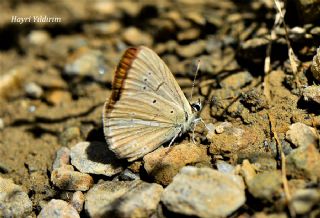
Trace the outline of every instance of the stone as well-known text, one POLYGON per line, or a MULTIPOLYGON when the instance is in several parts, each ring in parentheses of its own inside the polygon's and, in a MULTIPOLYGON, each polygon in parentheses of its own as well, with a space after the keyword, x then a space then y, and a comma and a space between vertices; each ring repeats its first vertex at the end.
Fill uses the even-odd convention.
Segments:
POLYGON ((121 29, 121 24, 117 21, 111 21, 107 22, 99 22, 87 25, 84 25, 84 31, 88 33, 89 34, 93 34, 97 35, 108 36, 118 33, 121 29))
POLYGON ((176 47, 176 51, 178 55, 184 58, 190 58, 199 55, 204 52, 206 45, 205 41, 201 40, 197 40, 197 41, 187 45, 181 46, 181 45, 176 47))
POLYGON ((297 214, 302 215, 307 213, 312 210, 312 207, 320 202, 320 191, 317 189, 300 189, 298 190, 292 194, 292 200, 291 204, 297 214))
POLYGON ((210 159, 207 153, 206 146, 198 145, 191 143, 182 143, 169 147, 162 147, 144 156, 144 167, 147 173, 154 178, 156 182, 165 185, 171 183, 172 179, 179 171, 183 167, 187 165, 200 164, 210 166, 210 159))
POLYGON ((111 151, 107 149, 106 143, 98 142, 80 142, 72 147, 70 153, 71 161, 72 165, 76 167, 80 172, 85 173, 95 174, 108 176, 112 176, 121 172, 124 168, 119 165, 119 161, 116 157, 111 151))
POLYGON ((161 198, 161 201, 165 207, 167 209, 171 212, 187 216, 193 216, 206 218, 207 217, 224 217, 229 215, 235 211, 244 204, 246 199, 244 189, 245 189, 243 181, 241 177, 236 175, 225 174, 210 168, 198 168, 190 166, 186 166, 174 177, 173 182, 166 187, 161 198))
POLYGON ((287 175, 289 175, 293 177, 293 178, 302 179, 308 179, 312 181, 316 181, 320 179, 320 154, 316 147, 312 144, 307 144, 309 145, 302 146, 295 149, 288 155, 287 156, 286 161, 287 171, 287 175))
POLYGON ((319 6, 320 8, 320 2, 316 0, 298 0, 293 2, 296 6, 298 13, 300 22, 305 23, 312 23, 318 20, 318 19, 320 15, 320 11, 319 6))
POLYGON ((53 170, 61 167, 64 165, 68 165, 70 160, 70 149, 66 147, 61 147, 56 153, 56 157, 53 164, 53 170))
POLYGON ((75 126, 70 126, 63 130, 59 137, 59 141, 63 146, 67 146, 70 147, 70 143, 71 144, 75 142, 80 140, 81 138, 81 131, 79 127, 75 126))
POLYGON ((44 45, 49 42, 50 38, 50 36, 48 32, 43 30, 34 30, 30 32, 30 34, 26 37, 28 37, 28 41, 31 45, 36 46, 40 46, 44 45))
POLYGON ((314 55, 313 60, 311 66, 311 71, 313 75, 316 80, 320 81, 320 46, 317 50, 316 54, 314 55))
POLYGON ((69 103, 72 99, 70 92, 65 91, 61 90, 55 90, 48 92, 45 96, 45 98, 49 104, 56 106, 57 105, 61 105, 69 103))
POLYGON ((85 208, 87 214, 91 217, 115 217, 128 218, 149 217, 156 212, 157 206, 160 200, 160 197, 163 191, 162 186, 152 183, 147 183, 140 180, 133 181, 103 181, 95 185, 90 189, 86 195, 85 208))
POLYGON ((64 67, 64 74, 65 74, 72 77, 79 76, 88 76, 95 77, 95 75, 103 74, 105 71, 105 60, 103 55, 101 51, 97 50, 92 50, 85 48, 80 48, 75 51, 68 57, 67 62, 64 67))
POLYGON ((190 28, 192 29, 185 30, 181 32, 178 33, 177 38, 180 41, 189 40, 193 40, 198 38, 200 34, 200 30, 197 28, 190 28))
POLYGON ((4 121, 1 117, 0 119, 0 130, 3 130, 5 127, 4 121))
POLYGON ((49 218, 47 217, 54 218, 80 218, 79 214, 78 213, 75 208, 74 208, 69 204, 66 202, 62 200, 57 199, 53 199, 45 206, 43 207, 41 211, 37 217, 38 218, 49 218))
POLYGON ((76 191, 72 196, 72 200, 71 198, 70 204, 75 208, 78 213, 79 213, 83 210, 83 206, 84 204, 85 198, 84 194, 80 191, 76 191))
POLYGON ((3 178, 0 175, 0 217, 26 217, 31 214, 32 210, 32 203, 27 194, 23 190, 21 186, 14 184, 12 180, 3 178))
POLYGON ((218 171, 224 173, 228 173, 233 174, 235 171, 235 167, 232 165, 226 162, 221 160, 217 160, 216 162, 216 166, 218 171))
POLYGON ((123 34, 123 40, 128 43, 128 44, 137 46, 142 45, 150 46, 153 44, 153 40, 151 36, 141 31, 135 27, 130 27, 126 29, 123 34))
POLYGON ((27 95, 28 96, 32 98, 39 99, 43 94, 43 90, 40 86, 33 82, 29 82, 31 83, 27 83, 24 88, 25 88, 25 91, 27 95))
POLYGON ((282 194, 282 184, 281 175, 280 171, 273 170, 275 171, 268 171, 258 174, 248 181, 247 186, 248 184, 248 189, 251 195, 263 201, 274 202, 274 198, 279 198, 282 194))
POLYGON ((246 159, 244 160, 243 161, 241 167, 239 171, 239 174, 243 177, 246 184, 247 184, 256 176, 256 172, 254 166, 249 162, 250 161, 246 159))
POLYGON ((317 133, 315 129, 306 125, 302 123, 298 122, 291 125, 286 133, 286 139, 297 147, 306 146, 310 145, 308 144, 317 145, 318 138, 317 133))
POLYGON ((253 79, 252 75, 247 71, 241 71, 243 72, 236 73, 229 76, 224 79, 220 82, 221 87, 224 88, 229 89, 236 90, 250 83, 253 79))
POLYGON ((93 184, 93 180, 91 176, 87 174, 79 172, 73 171, 73 167, 70 165, 65 165, 52 171, 51 178, 52 183, 59 188, 63 190, 64 190, 87 191, 93 184))
POLYGON ((313 102, 319 104, 320 104, 320 86, 314 85, 306 87, 302 90, 303 98, 306 101, 313 102))

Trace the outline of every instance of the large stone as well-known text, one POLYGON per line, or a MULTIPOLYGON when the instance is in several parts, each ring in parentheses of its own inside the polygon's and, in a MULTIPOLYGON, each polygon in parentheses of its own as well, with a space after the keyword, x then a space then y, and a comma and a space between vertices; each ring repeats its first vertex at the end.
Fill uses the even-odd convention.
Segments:
POLYGON ((144 162, 144 167, 148 174, 154 178, 156 182, 165 185, 171 183, 172 179, 179 171, 183 167, 187 165, 196 165, 194 164, 210 165, 210 159, 207 153, 206 146, 197 145, 192 143, 182 143, 177 145, 169 147, 164 148, 160 148, 148 154, 143 158, 144 162))
POLYGON ((74 208, 69 204, 66 202, 62 200, 59 200, 53 199, 43 208, 38 216, 38 218, 49 218, 47 217, 54 218, 80 218, 79 214, 78 213, 75 208, 74 208))
POLYGON ((120 172, 124 169, 116 163, 119 161, 112 152, 107 149, 106 143, 96 142, 80 142, 72 147, 70 152, 71 160, 72 165, 76 167, 80 172, 94 174, 99 174, 101 175, 112 176, 120 172))
POLYGON ((239 208, 246 200, 244 191, 245 187, 242 179, 240 176, 229 174, 225 174, 209 168, 198 168, 190 166, 186 166, 174 177, 173 181, 165 190, 161 198, 162 202, 167 209, 172 212, 188 216, 207 217, 224 217, 229 215, 239 208))
POLYGON ((286 133, 286 139, 296 146, 297 147, 303 146, 307 146, 310 144, 317 145, 317 139, 318 141, 317 133, 315 129, 308 126, 302 123, 300 123, 299 122, 291 125, 286 133))
POLYGON ((0 217, 27 217, 32 211, 32 203, 27 194, 23 191, 21 187, 13 183, 14 182, 10 179, 5 179, 0 177, 0 217))
POLYGON ((87 214, 91 217, 114 217, 128 218, 149 217, 155 213, 158 204, 163 190, 162 186, 158 185, 158 184, 142 182, 141 180, 136 180, 134 181, 104 181, 95 185, 90 189, 86 195, 85 208, 87 214))

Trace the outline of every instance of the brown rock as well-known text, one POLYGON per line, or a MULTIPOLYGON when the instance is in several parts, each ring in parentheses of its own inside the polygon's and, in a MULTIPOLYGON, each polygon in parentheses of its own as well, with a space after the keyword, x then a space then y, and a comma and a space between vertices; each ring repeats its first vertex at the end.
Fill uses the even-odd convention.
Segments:
POLYGON ((142 45, 151 46, 153 42, 153 40, 149 34, 145 33, 134 27, 130 27, 124 31, 123 36, 123 40, 128 43, 128 44, 137 46, 142 45))
POLYGON ((178 46, 176 47, 176 51, 178 55, 184 58, 190 58, 198 55, 204 52, 206 45, 205 41, 201 40, 199 40, 195 42, 188 45, 182 46, 178 46))
POLYGON ((54 218, 80 218, 80 217, 77 211, 70 205, 66 202, 62 200, 54 199, 53 199, 43 208, 38 216, 38 218, 49 218, 47 217, 54 218))
POLYGON ((85 191, 88 190, 93 184, 93 180, 91 176, 87 174, 74 171, 73 172, 73 167, 70 165, 65 165, 52 171, 51 178, 52 183, 60 189, 67 190, 85 191))
POLYGON ((149 175, 153 176, 156 182, 162 184, 167 185, 171 182, 173 177, 177 174, 182 167, 187 165, 196 164, 210 165, 210 159, 207 154, 206 147, 201 145, 196 145, 192 143, 183 143, 177 145, 165 148, 160 148, 148 154, 143 158, 144 162, 144 167, 149 175))

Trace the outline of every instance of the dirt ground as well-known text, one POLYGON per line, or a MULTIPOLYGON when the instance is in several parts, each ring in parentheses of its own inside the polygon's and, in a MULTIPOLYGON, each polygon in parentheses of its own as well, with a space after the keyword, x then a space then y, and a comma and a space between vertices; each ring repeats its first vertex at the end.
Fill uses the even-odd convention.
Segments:
MULTIPOLYGON (((288 1, 288 6, 283 8, 288 34, 283 23, 274 24, 280 15, 272 0, 246 1, 191 1, 187 0, 173 1, 88 1, 63 1, 12 0, 0 1, 0 177, 13 179, 15 184, 21 185, 32 201, 33 207, 32 217, 38 215, 44 203, 54 198, 62 198, 66 193, 53 185, 50 178, 57 149, 65 146, 69 148, 82 141, 104 141, 102 122, 102 106, 110 95, 113 72, 126 47, 144 45, 153 49, 165 62, 171 70, 185 94, 189 96, 197 64, 200 59, 200 68, 195 85, 194 103, 199 98, 205 103, 201 115, 205 123, 215 126, 227 121, 232 127, 229 133, 208 135, 208 131, 200 124, 196 129, 196 141, 206 147, 212 169, 216 167, 216 162, 222 160, 234 166, 241 165, 246 158, 254 165, 257 173, 274 170, 281 171, 281 154, 288 155, 300 145, 291 140, 287 133, 291 125, 298 122, 312 128, 318 137, 320 126, 320 101, 304 99, 305 87, 320 84, 310 67, 320 41, 319 19, 314 18, 319 11, 305 14, 304 8, 296 2, 288 1), (26 17, 38 15, 62 19, 38 23, 32 19, 19 22, 12 17, 26 17), (288 39, 297 59, 290 61, 288 56, 288 39), (234 133, 235 129, 241 129, 241 137, 234 133), (270 56, 270 66, 264 61, 270 56)), ((260 213, 290 215, 287 207, 277 208, 277 200, 266 203, 262 200, 256 200, 249 191, 246 204, 232 217, 249 217, 260 213)), ((287 180, 300 180, 319 191, 319 177, 315 171, 316 179, 303 173, 297 176, 287 163, 287 180)), ((319 216, 320 204, 316 203, 306 212, 298 215, 302 217, 319 216)), ((192 133, 187 133, 176 142, 191 141, 192 133)), ((315 163, 320 160, 317 138, 315 163)), ((154 181, 154 177, 149 177, 147 181, 154 181)), ((290 188, 295 189, 294 185, 289 182, 290 188)), ((305 136, 297 136, 303 141, 305 136)), ((315 99, 320 97, 317 92, 315 99)))

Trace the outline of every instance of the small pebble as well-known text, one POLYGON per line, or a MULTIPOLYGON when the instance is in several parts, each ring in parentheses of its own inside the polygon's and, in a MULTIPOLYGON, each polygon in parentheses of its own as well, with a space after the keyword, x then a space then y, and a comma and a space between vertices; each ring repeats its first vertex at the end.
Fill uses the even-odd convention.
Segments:
POLYGON ((49 103, 53 105, 60 105, 69 103, 72 99, 70 92, 65 91, 61 90, 55 90, 48 92, 45 97, 48 103, 49 103))
POLYGON ((65 146, 70 147, 70 145, 77 141, 79 141, 81 138, 81 132, 79 127, 75 126, 70 126, 72 127, 67 127, 61 134, 59 137, 59 142, 60 140, 61 145, 65 146))
POLYGON ((286 139, 296 146, 296 147, 307 146, 310 144, 317 145, 318 138, 317 133, 315 129, 306 125, 302 123, 298 122, 291 125, 286 133, 286 139))
POLYGON ((28 96, 32 98, 39 99, 43 94, 43 90, 40 86, 33 82, 32 82, 25 84, 25 91, 27 95, 28 96))
POLYGON ((73 171, 73 167, 70 165, 65 165, 52 171, 51 178, 52 183, 59 188, 63 190, 64 190, 87 191, 93 184, 93 180, 91 176, 87 174, 79 172, 73 171))
POLYGON ((21 186, 14 184, 12 180, 3 178, 0 175, 0 217, 27 217, 31 214, 32 210, 32 202, 29 198, 27 194, 23 191, 21 186))
POLYGON ((254 167, 246 158, 242 163, 241 167, 239 171, 240 175, 244 178, 245 183, 247 184, 256 176, 256 172, 254 167))
POLYGON ((69 204, 66 202, 62 200, 56 199, 52 199, 41 211, 37 218, 49 218, 47 217, 54 218, 80 218, 79 214, 78 213, 75 208, 74 208, 69 204))
POLYGON ((112 176, 120 172, 124 169, 119 165, 118 160, 112 152, 108 150, 105 143, 97 142, 80 142, 72 147, 70 153, 71 161, 72 165, 76 167, 79 171, 83 173, 98 174, 108 176, 112 176))
POLYGON ((315 146, 314 144, 307 144, 294 149, 288 156, 287 154, 286 162, 287 170, 287 174, 294 178, 300 179, 309 179, 312 181, 318 181, 320 178, 320 154, 318 150, 315 146))
POLYGON ((61 147, 56 153, 56 157, 53 164, 53 170, 61 167, 64 165, 68 165, 70 160, 70 150, 66 147, 61 147))
POLYGON ((123 34, 123 40, 129 44, 132 45, 137 45, 135 46, 142 45, 151 46, 153 42, 153 38, 148 34, 145 33, 134 27, 130 27, 126 29, 123 34))
POLYGON ((30 44, 36 46, 41 46, 45 44, 50 40, 50 36, 48 32, 47 31, 39 30, 34 30, 30 32, 31 33, 27 36, 30 44))
POLYGON ((292 197, 292 201, 291 204, 294 209, 295 212, 300 215, 306 214, 313 209, 312 208, 312 207, 320 202, 320 191, 317 189, 300 189, 293 193, 292 197))
POLYGON ((224 173, 229 173, 231 174, 235 172, 235 167, 232 165, 226 162, 221 160, 217 160, 216 165, 218 171, 224 173))
POLYGON ((87 213, 90 217, 124 217, 128 218, 147 217, 151 217, 156 211, 157 206, 160 200, 160 197, 163 191, 162 186, 154 183, 147 183, 140 180, 136 180, 134 181, 104 181, 99 183, 95 185, 90 189, 86 195, 85 205, 85 209, 87 213))
POLYGON ((311 71, 313 75, 316 80, 320 81, 320 47, 319 47, 316 54, 313 58, 313 60, 311 66, 311 71))
POLYGON ((205 41, 199 40, 197 41, 187 45, 182 46, 178 46, 176 47, 176 51, 178 55, 184 58, 190 58, 198 55, 202 53, 205 49, 206 45, 205 41))
POLYGON ((0 130, 3 130, 5 126, 4 122, 2 118, 0 118, 0 130))
POLYGON ((214 217, 226 217, 235 211, 245 203, 245 187, 242 178, 236 175, 225 174, 210 168, 198 168, 190 166, 186 166, 174 177, 173 182, 166 187, 161 198, 161 201, 170 212, 179 214, 180 215, 201 217, 205 218, 214 217))
POLYGON ((85 198, 84 194, 80 191, 76 191, 72 196, 71 202, 70 203, 77 211, 79 213, 83 210, 83 206, 84 204, 85 198))
POLYGON ((280 172, 275 170, 276 171, 268 171, 258 174, 251 179, 247 182, 249 192, 256 198, 263 200, 263 201, 274 202, 274 199, 279 198, 282 194, 282 183, 281 176, 280 172))
POLYGON ((309 101, 314 102, 318 104, 320 104, 320 86, 314 85, 310 86, 309 86, 303 89, 303 97, 305 101, 309 101))

